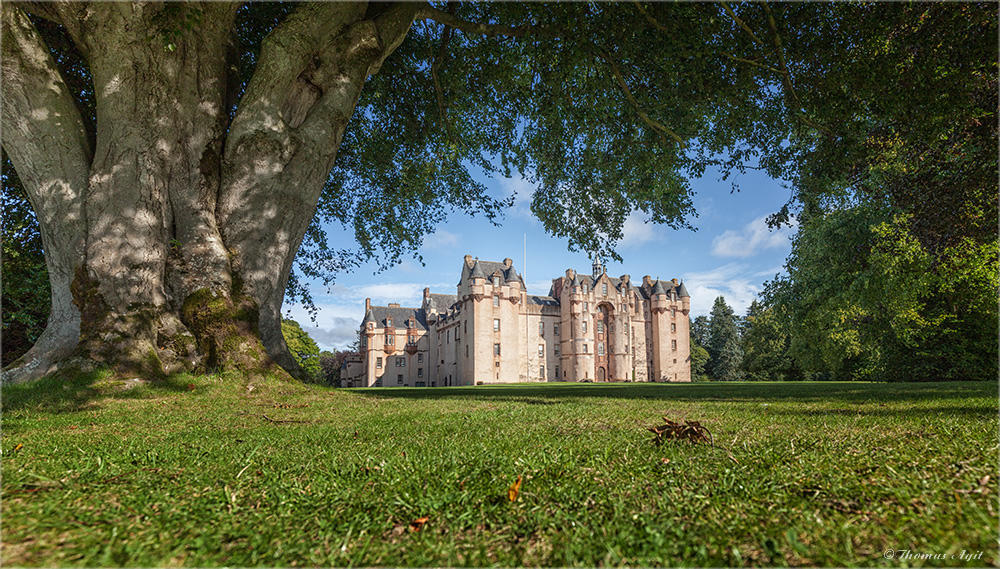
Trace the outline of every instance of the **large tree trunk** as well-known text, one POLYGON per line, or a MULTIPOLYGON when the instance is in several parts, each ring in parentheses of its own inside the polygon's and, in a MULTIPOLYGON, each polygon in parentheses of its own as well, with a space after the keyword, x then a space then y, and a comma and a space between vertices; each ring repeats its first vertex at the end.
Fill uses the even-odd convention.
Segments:
POLYGON ((233 369, 256 374, 274 369, 274 361, 297 376, 302 372, 289 353, 280 330, 280 308, 294 256, 316 208, 317 201, 366 78, 403 39, 412 22, 415 6, 405 4, 373 13, 364 3, 312 3, 303 5, 265 39, 256 70, 231 125, 227 125, 227 45, 236 8, 228 3, 184 4, 168 12, 161 4, 98 3, 86 6, 62 5, 46 12, 52 18, 73 10, 72 35, 89 64, 96 97, 97 137, 92 159, 72 100, 36 32, 18 8, 4 4, 4 130, 19 126, 24 133, 13 143, 3 140, 40 216, 53 286, 53 307, 75 316, 79 337, 69 325, 55 328, 64 339, 61 351, 50 351, 54 363, 68 350, 111 367, 121 374, 154 377, 180 370, 233 369), (37 164, 39 156, 53 156, 53 140, 78 146, 74 163, 37 164), (59 116, 75 116, 75 123, 34 120, 34 108, 59 109, 59 116), (72 235, 55 235, 51 217, 81 219, 72 235), (192 30, 169 28, 192 9, 201 23, 192 30), (55 101, 30 100, 48 81, 63 88, 45 93, 55 101), (11 76, 23 98, 7 104, 11 76))
POLYGON ((38 219, 51 287, 51 307, 46 329, 31 350, 13 363, 3 374, 3 382, 20 382, 42 377, 76 349, 80 330, 80 312, 73 302, 71 284, 76 274, 83 267, 86 226, 83 203, 91 152, 81 116, 45 44, 24 13, 6 3, 2 7, 2 111, 3 143, 27 190, 38 219))

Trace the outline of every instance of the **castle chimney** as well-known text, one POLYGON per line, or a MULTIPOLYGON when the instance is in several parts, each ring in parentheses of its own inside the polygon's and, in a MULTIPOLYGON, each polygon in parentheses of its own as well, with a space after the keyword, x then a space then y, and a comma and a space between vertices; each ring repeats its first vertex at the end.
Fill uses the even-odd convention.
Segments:
POLYGON ((503 261, 503 266, 508 269, 512 266, 512 262, 513 262, 511 258, 505 258, 503 261))
POLYGON ((370 310, 371 306, 370 298, 366 298, 365 303, 365 309, 366 313, 370 310))
POLYGON ((467 266, 467 267, 472 268, 473 264, 472 261, 472 256, 468 254, 464 256, 464 261, 467 266))
POLYGON ((423 298, 425 302, 430 299, 429 298, 430 294, 430 290, 428 286, 423 289, 423 298))
POLYGON ((642 280, 643 284, 643 286, 651 286, 651 278, 649 275, 645 275, 642 280))

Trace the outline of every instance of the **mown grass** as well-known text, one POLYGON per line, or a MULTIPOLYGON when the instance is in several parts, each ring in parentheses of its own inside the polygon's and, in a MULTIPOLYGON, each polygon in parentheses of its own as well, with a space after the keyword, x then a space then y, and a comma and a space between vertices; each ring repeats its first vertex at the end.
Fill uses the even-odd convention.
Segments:
POLYGON ((996 565, 997 495, 996 476, 998 413, 996 384, 852 384, 538 385, 421 389, 334 390, 288 383, 213 376, 175 378, 167 383, 129 388, 97 375, 2 389, 3 565, 204 566, 603 566, 835 565, 842 566, 996 565), (655 447, 647 430, 663 417, 697 420, 710 429, 718 447, 674 441, 655 447), (944 555, 946 559, 884 559, 886 549, 944 555), (509 501, 507 490, 520 474, 523 482, 516 502, 509 501), (411 531, 411 521, 429 518, 419 531, 411 531))

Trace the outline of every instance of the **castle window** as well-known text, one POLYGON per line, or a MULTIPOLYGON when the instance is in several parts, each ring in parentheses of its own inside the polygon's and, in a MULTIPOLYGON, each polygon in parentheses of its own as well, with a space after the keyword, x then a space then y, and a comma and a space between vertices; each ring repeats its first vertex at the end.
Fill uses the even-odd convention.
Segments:
POLYGON ((500 278, 498 275, 494 275, 492 279, 493 285, 496 286, 500 286, 500 278))
POLYGON ((589 304, 588 302, 584 302, 583 305, 583 310, 584 312, 588 312, 589 310, 589 304))
POLYGON ((398 384, 402 384, 403 382, 403 376, 402 374, 398 374, 397 377, 397 382, 398 384))
POLYGON ((393 327, 393 322, 391 317, 386 319, 386 327, 393 327))
POLYGON ((675 323, 671 323, 671 332, 676 332, 676 325, 675 323))
POLYGON ((559 365, 556 365, 555 368, 555 377, 558 379, 560 376, 560 369, 559 365))
POLYGON ((500 299, 499 296, 494 295, 493 298, 493 306, 498 308, 500 299))
POLYGON ((677 350, 677 342, 676 340, 672 340, 671 343, 672 350, 677 350))
POLYGON ((672 308, 671 309, 671 316, 674 317, 676 316, 676 309, 672 308))
POLYGON ((583 292, 584 294, 588 293, 589 288, 588 283, 584 282, 583 285, 583 292))
POLYGON ((553 332, 554 336, 559 336, 559 324, 557 323, 556 322, 553 326, 553 332))
POLYGON ((597 332, 601 335, 604 331, 604 326, 603 322, 599 321, 597 323, 597 332))
POLYGON ((376 367, 377 369, 381 369, 382 367, 382 357, 377 357, 376 360, 376 367))
POLYGON ((500 344, 498 343, 496 344, 494 344, 494 355, 496 356, 500 356, 500 344))
POLYGON ((560 346, 559 344, 555 344, 554 347, 554 355, 558 357, 559 355, 560 357, 560 346))
POLYGON ((361 347, 363 348, 367 346, 367 340, 368 338, 363 336, 361 339, 361 347))
POLYGON ((582 324, 582 331, 583 333, 587 333, 588 329, 588 323, 587 321, 583 321, 582 324))
POLYGON ((500 329, 500 319, 494 319, 493 322, 493 327, 494 331, 499 331, 500 329))
POLYGON ((602 294, 603 296, 607 296, 608 294, 608 288, 607 283, 603 283, 602 286, 602 294))
POLYGON ((540 367, 540 377, 541 379, 545 379, 545 367, 546 366, 542 365, 540 367))
POLYGON ((544 336, 544 322, 539 322, 539 334, 540 336, 544 336))
POLYGON ((394 335, 388 333, 385 337, 385 345, 393 345, 394 343, 394 335))
POLYGON ((585 342, 583 345, 583 353, 589 353, 588 348, 588 346, 585 342))
POLYGON ((598 343, 598 355, 599 355, 603 356, 605 353, 604 347, 604 343, 598 343))
POLYGON ((407 340, 408 345, 416 345, 417 341, 417 336, 415 335, 408 335, 407 340))
POLYGON ((418 368, 417 377, 422 378, 423 376, 423 368, 418 368))
POLYGON ((406 363, 405 357, 397 357, 395 361, 396 367, 405 367, 406 363))
POLYGON ((418 363, 422 363, 424 359, 424 354, 422 353, 418 353, 417 355, 417 359, 418 363))
POLYGON ((540 356, 544 356, 544 344, 539 344, 538 347, 538 355, 540 356))

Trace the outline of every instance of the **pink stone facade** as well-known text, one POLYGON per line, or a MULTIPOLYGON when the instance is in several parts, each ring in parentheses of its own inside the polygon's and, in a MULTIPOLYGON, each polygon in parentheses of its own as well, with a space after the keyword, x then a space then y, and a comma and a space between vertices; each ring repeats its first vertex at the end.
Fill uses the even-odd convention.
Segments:
POLYGON ((465 257, 455 295, 433 294, 426 288, 421 308, 407 308, 394 304, 373 307, 366 299, 366 314, 361 327, 361 355, 346 362, 344 387, 431 387, 526 382, 564 381, 581 382, 690 382, 690 299, 684 283, 643 278, 641 283, 632 283, 629 276, 609 277, 596 262, 591 275, 583 275, 571 270, 553 281, 548 296, 529 295, 510 258, 498 263, 465 257))

